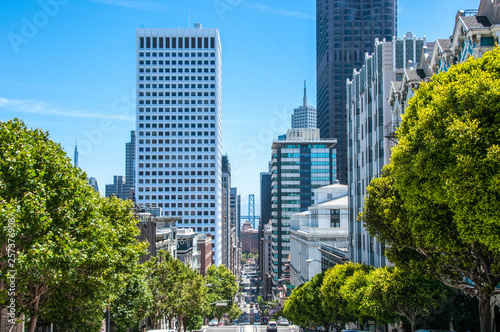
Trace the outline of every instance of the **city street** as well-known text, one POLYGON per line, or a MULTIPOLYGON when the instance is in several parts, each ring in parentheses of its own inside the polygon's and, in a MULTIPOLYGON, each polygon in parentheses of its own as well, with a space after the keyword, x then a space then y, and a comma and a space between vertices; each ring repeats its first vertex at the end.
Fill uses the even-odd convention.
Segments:
MULTIPOLYGON (((236 326, 213 327, 207 327, 205 332, 227 332, 231 331, 238 332, 266 332, 266 325, 238 325, 236 326)), ((278 329, 279 332, 298 332, 300 327, 295 326, 279 326, 278 329)))

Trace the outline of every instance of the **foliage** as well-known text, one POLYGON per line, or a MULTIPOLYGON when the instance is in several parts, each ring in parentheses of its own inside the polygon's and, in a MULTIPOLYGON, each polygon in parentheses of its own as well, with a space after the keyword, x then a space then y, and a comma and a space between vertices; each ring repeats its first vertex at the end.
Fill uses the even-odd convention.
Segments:
POLYGON ((191 322, 190 324, 196 321, 195 317, 204 315, 208 311, 207 296, 207 289, 203 277, 197 272, 176 259, 173 259, 169 253, 160 252, 159 256, 152 259, 147 263, 148 271, 148 284, 153 296, 153 300, 149 314, 152 319, 156 321, 164 317, 174 318, 185 323, 191 322))
MULTIPOLYGON (((219 301, 227 301, 225 300, 233 301, 238 290, 238 285, 236 281, 236 277, 223 265, 216 266, 212 265, 208 270, 205 278, 206 284, 210 285, 208 288, 207 296, 208 302, 213 303, 219 301)), ((232 306, 222 306, 210 305, 210 317, 215 317, 219 319, 226 313, 228 313, 232 310, 232 306)))
POLYGON ((129 327, 138 326, 140 320, 144 318, 149 310, 152 301, 152 297, 143 274, 138 273, 130 277, 127 284, 119 293, 110 308, 111 316, 111 320, 116 323, 118 332, 126 332, 129 327))
POLYGON ((432 82, 422 84, 410 102, 397 133, 399 144, 394 148, 391 163, 384 170, 383 177, 371 182, 362 218, 370 233, 388 244, 387 257, 399 267, 435 275, 443 282, 478 297, 480 301, 481 331, 491 331, 490 300, 494 287, 500 282, 500 241, 499 215, 500 205, 500 99, 500 49, 496 48, 477 59, 470 58, 466 63, 450 67, 450 71, 434 76, 432 82))
POLYGON ((0 219, 2 252, 0 271, 0 279, 6 281, 7 270, 16 270, 16 299, 19 312, 31 317, 29 331, 33 331, 38 318, 65 326, 78 326, 80 331, 91 331, 96 329, 102 319, 105 305, 109 303, 133 268, 140 255, 144 253, 145 247, 134 238, 138 232, 130 204, 114 198, 101 198, 88 184, 86 176, 81 170, 73 166, 60 145, 51 140, 46 132, 27 128, 23 122, 16 120, 0 123, 0 219), (16 251, 15 263, 11 266, 7 264, 8 244, 16 251))
POLYGON ((374 312, 379 313, 378 317, 379 321, 390 323, 404 318, 409 321, 413 332, 414 331, 416 322, 428 316, 433 312, 440 308, 448 297, 449 293, 444 285, 434 278, 429 277, 416 273, 408 273, 396 268, 380 268, 373 271, 370 275, 369 279, 370 285, 367 294, 367 302, 373 303, 375 308, 378 308, 374 312), (391 319, 391 313, 398 315, 399 319, 391 319))
POLYGON ((345 284, 348 278, 353 276, 358 271, 368 272, 372 268, 362 264, 349 262, 344 264, 335 266, 326 271, 321 289, 323 310, 329 313, 330 317, 330 322, 332 322, 337 330, 340 330, 348 322, 355 322, 359 316, 359 312, 356 310, 352 311, 353 307, 349 305, 348 300, 342 296, 341 289, 345 284))

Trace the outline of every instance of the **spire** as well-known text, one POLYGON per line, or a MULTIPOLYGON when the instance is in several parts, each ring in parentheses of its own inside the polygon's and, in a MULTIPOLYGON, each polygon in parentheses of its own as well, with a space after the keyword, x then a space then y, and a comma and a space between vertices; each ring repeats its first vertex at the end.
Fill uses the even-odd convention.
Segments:
POLYGON ((74 159, 74 166, 77 167, 78 167, 78 156, 77 141, 75 143, 74 159))
POLYGON ((305 107, 307 107, 307 102, 306 87, 306 80, 304 80, 304 90, 303 105, 305 107))

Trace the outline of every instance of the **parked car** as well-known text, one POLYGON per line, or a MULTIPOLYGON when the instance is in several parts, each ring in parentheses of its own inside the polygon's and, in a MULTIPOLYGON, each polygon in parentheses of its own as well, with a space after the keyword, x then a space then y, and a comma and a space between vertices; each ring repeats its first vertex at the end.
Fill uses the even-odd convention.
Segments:
POLYGON ((269 321, 268 317, 261 317, 261 324, 263 325, 267 325, 269 321))
POLYGON ((222 321, 218 323, 218 326, 224 326, 225 325, 224 322, 222 322, 222 321))
POLYGON ((211 321, 210 319, 209 326, 218 326, 218 320, 216 319, 212 319, 211 321))
POLYGON ((274 321, 269 321, 267 325, 266 331, 268 332, 273 331, 277 331, 277 323, 274 321))

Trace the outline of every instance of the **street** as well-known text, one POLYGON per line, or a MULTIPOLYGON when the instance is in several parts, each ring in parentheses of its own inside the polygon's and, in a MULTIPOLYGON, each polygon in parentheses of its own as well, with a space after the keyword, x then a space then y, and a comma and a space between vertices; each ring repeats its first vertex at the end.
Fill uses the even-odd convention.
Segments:
MULTIPOLYGON (((238 325, 236 326, 211 327, 206 328, 205 332, 227 332, 231 331, 238 332, 266 332, 266 325, 238 325)), ((300 327, 296 326, 279 326, 278 329, 279 332, 298 332, 300 327)))

